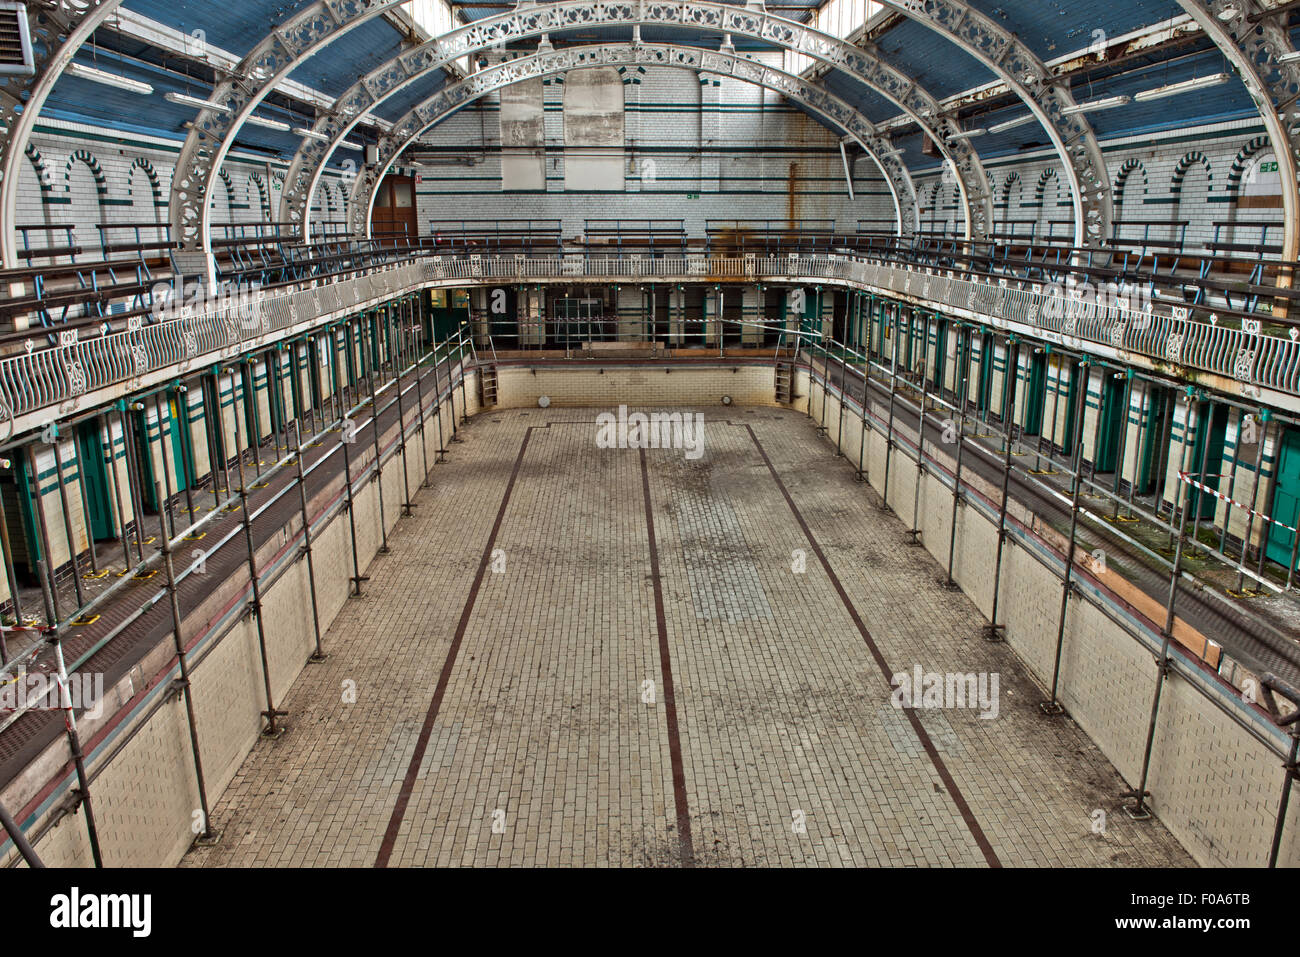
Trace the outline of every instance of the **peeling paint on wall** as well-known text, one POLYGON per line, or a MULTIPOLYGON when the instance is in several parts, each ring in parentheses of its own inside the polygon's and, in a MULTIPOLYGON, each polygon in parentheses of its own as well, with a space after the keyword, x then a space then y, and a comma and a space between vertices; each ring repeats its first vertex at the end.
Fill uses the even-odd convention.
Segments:
POLYGON ((565 165, 565 189, 624 191, 624 86, 617 70, 610 68, 571 70, 565 77, 564 107, 565 165))
POLYGON ((503 191, 545 189, 544 91, 543 80, 539 77, 519 82, 500 91, 500 124, 502 149, 501 168, 501 187, 503 191))

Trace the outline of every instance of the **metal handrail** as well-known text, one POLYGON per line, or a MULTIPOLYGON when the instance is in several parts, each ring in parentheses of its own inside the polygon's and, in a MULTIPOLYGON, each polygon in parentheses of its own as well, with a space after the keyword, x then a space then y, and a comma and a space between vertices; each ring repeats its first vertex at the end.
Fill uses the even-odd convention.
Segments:
POLYGON ((1300 396, 1300 341, 1264 332, 1261 321, 1242 321, 1239 328, 1193 319, 1189 308, 1156 304, 1142 310, 1078 299, 1065 291, 1014 278, 986 281, 962 278, 953 270, 900 264, 873 257, 829 255, 731 258, 702 256, 600 258, 580 256, 425 257, 268 294, 254 291, 222 309, 198 312, 183 307, 160 321, 135 320, 129 328, 83 340, 76 330, 61 332, 57 343, 0 358, 0 423, 61 405, 78 397, 198 360, 308 322, 321 322, 381 299, 437 286, 537 280, 830 282, 878 295, 912 299, 922 306, 1028 334, 1050 334, 1088 352, 1089 346, 1220 375, 1254 387, 1300 396))

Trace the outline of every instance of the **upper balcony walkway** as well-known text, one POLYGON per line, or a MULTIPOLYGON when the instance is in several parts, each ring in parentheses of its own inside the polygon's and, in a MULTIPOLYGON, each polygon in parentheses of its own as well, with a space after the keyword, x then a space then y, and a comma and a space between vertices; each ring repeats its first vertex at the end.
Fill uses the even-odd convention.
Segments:
MULTIPOLYGON (((1002 275, 989 270, 990 262, 955 248, 902 255, 897 249, 861 250, 851 254, 597 256, 515 253, 442 256, 415 247, 376 263, 268 286, 233 285, 216 296, 183 303, 167 280, 154 284, 150 305, 123 318, 111 314, 0 335, 0 436, 7 441, 79 410, 95 408, 202 367, 293 337, 404 295, 425 289, 510 284, 636 283, 781 284, 842 288, 910 303, 947 315, 1156 372, 1275 408, 1300 413, 1300 325, 1284 317, 1285 309, 1251 313, 1207 301, 1176 303, 1160 297, 1147 280, 1122 280, 1107 287, 1090 285, 1091 267, 1077 261, 1003 260, 1002 275)), ((1274 290, 1288 301, 1290 289, 1274 290)))

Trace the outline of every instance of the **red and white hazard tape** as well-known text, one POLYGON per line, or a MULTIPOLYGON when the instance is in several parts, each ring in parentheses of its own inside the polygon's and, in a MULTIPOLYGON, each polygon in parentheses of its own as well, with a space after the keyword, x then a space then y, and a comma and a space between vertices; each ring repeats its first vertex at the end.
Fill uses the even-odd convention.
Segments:
POLYGON ((1254 515, 1271 524, 1275 525, 1284 530, 1295 533, 1297 529, 1279 521, 1261 512, 1252 509, 1243 503, 1237 501, 1218 491, 1190 478, 1191 473, 1179 472, 1179 479, 1187 484, 1245 511, 1249 514, 1254 515))

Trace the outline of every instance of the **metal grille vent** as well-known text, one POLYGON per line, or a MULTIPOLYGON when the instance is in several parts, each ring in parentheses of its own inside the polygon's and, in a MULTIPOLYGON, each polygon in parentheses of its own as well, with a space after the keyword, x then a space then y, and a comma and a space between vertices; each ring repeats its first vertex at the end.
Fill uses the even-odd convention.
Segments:
POLYGON ((22 3, 0 1, 0 75, 31 75, 35 72, 26 5, 22 3))

